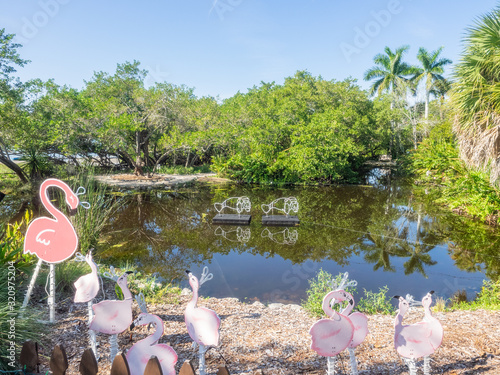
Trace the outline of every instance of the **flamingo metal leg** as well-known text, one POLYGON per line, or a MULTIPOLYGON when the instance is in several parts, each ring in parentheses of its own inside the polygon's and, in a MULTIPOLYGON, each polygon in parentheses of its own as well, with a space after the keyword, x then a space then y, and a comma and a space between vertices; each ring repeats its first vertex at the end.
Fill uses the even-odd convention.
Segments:
POLYGON ((54 324, 55 320, 55 264, 51 263, 52 264, 49 264, 49 296, 48 300, 49 310, 49 322, 54 324))
POLYGON ((405 361, 409 369, 409 374, 412 375, 417 375, 417 371, 416 366, 414 359, 405 359, 405 361))
POLYGON ((333 375, 337 374, 337 373, 335 369, 336 361, 336 356, 332 356, 334 357, 327 357, 327 367, 328 365, 327 371, 327 375, 333 375))
POLYGON ((113 361, 116 356, 118 352, 117 334, 114 334, 110 336, 110 358, 111 362, 113 361))
MULTIPOLYGON (((96 334, 94 330, 89 330, 89 343, 92 350, 97 361, 99 358, 97 351, 97 347, 96 334)), ((88 318, 89 326, 94 316, 92 306, 92 301, 88 301, 88 318)))
POLYGON ((357 367, 357 363, 355 355, 355 352, 353 348, 348 348, 348 350, 350 358, 351 371, 351 375, 358 375, 359 373, 357 367))
POLYGON ((25 308, 29 302, 31 294, 33 289, 40 270, 42 264, 42 260, 38 259, 35 269, 29 284, 28 289, 23 302, 21 309, 25 308))
POLYGON ((425 356, 424 359, 424 363, 423 367, 424 375, 430 375, 431 373, 431 369, 430 362, 431 360, 429 356, 425 356))
POLYGON ((206 375, 205 352, 206 354, 207 349, 208 348, 204 345, 199 344, 199 375, 206 375))

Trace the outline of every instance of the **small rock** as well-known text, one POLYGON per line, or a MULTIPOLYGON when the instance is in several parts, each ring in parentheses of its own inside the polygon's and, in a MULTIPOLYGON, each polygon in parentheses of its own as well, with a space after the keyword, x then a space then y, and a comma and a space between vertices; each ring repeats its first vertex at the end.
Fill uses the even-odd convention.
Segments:
POLYGON ((283 307, 285 305, 281 303, 272 303, 268 305, 268 309, 269 308, 273 310, 279 309, 283 307))
POLYGON ((182 288, 181 295, 182 296, 187 296, 191 294, 191 290, 188 288, 184 288, 183 290, 182 288))

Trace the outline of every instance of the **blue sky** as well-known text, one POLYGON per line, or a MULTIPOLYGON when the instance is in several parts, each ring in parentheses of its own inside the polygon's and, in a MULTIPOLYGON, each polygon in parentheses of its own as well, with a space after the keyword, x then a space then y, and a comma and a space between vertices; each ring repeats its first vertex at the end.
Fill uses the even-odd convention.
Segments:
POLYGON ((20 49, 21 57, 33 61, 16 74, 23 80, 32 78, 55 79, 56 83, 82 88, 85 80, 91 79, 94 71, 115 72, 116 64, 137 59, 142 67, 151 71, 145 83, 150 84, 157 80, 194 87, 197 96, 209 95, 227 98, 239 91, 243 92, 262 81, 282 83, 284 78, 304 69, 316 76, 338 80, 353 76, 364 89, 369 86, 362 78, 365 71, 373 65, 373 57, 387 46, 394 48, 406 44, 411 46, 407 56, 407 62, 417 63, 415 56, 420 46, 432 50, 444 45, 443 56, 458 62, 465 29, 473 24, 474 19, 500 5, 499 0, 433 0, 266 0, 152 0, 148 1, 110 0, 106 1, 50 0, 0 0, 0 28, 5 28, 7 33, 15 33, 24 46, 20 49))

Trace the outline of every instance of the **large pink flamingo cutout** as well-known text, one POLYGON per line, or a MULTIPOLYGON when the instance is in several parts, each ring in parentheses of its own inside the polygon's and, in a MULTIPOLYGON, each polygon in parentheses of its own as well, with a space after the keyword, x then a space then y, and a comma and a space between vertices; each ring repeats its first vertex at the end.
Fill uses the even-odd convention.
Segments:
MULTIPOLYGON (((24 309, 28 303, 43 260, 51 265, 49 274, 50 282, 50 292, 48 301, 50 313, 50 322, 54 322, 55 318, 55 271, 54 264, 59 263, 71 257, 77 249, 78 243, 78 239, 74 227, 66 216, 53 205, 48 196, 48 188, 55 187, 61 189, 65 194, 65 200, 70 209, 74 211, 80 202, 77 195, 84 193, 84 188, 82 193, 77 192, 76 195, 67 184, 57 179, 48 179, 42 182, 39 192, 41 201, 43 205, 53 218, 45 217, 41 217, 32 221, 28 227, 26 232, 23 252, 26 253, 36 254, 39 259, 29 285, 22 307, 24 309)), ((81 204, 86 208, 90 206, 87 202, 81 204)))
POLYGON ((126 357, 130 370, 130 375, 142 375, 151 356, 156 356, 160 363, 163 375, 175 375, 175 365, 177 361, 177 354, 169 345, 163 344, 158 344, 158 340, 162 337, 164 331, 163 322, 158 316, 147 313, 141 313, 129 328, 133 329, 136 326, 150 324, 154 324, 156 328, 155 332, 151 335, 133 345, 127 352, 126 357))
POLYGON ((185 321, 189 335, 195 343, 199 345, 199 371, 200 375, 204 375, 206 370, 205 363, 205 354, 207 346, 215 346, 219 345, 219 339, 220 319, 214 311, 203 307, 197 307, 198 293, 199 287, 205 282, 213 278, 213 274, 208 274, 208 267, 204 267, 200 281, 189 271, 185 271, 188 275, 190 285, 193 291, 193 296, 191 300, 188 304, 185 311, 185 321))
POLYGON ((410 375, 417 375, 414 359, 427 356, 435 352, 431 342, 432 326, 426 322, 420 322, 409 325, 403 325, 403 319, 410 306, 408 302, 405 298, 398 296, 393 297, 399 300, 399 309, 395 319, 395 324, 394 345, 397 352, 408 361, 406 361, 410 371, 410 375))
POLYGON ((79 202, 79 198, 66 183, 56 179, 47 179, 40 185, 40 198, 43 205, 54 218, 44 217, 37 218, 31 222, 27 230, 24 245, 24 253, 29 253, 36 254, 38 258, 48 263, 59 263, 71 257, 77 249, 78 243, 78 239, 74 227, 66 216, 53 205, 48 196, 48 189, 51 187, 56 187, 64 191, 66 204, 73 210, 77 209, 79 202))
POLYGON ((91 269, 91 273, 84 275, 77 279, 74 283, 76 290, 74 298, 74 302, 77 303, 89 302, 97 295, 99 288, 98 269, 97 264, 94 262, 91 249, 86 255, 84 259, 87 262, 91 269))

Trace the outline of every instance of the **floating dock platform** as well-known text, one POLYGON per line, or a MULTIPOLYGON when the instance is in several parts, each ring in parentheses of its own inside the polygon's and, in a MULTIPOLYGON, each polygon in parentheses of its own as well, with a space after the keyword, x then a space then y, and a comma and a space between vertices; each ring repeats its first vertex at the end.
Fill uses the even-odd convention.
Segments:
POLYGON ((289 215, 291 216, 279 215, 269 215, 267 216, 262 216, 262 225, 273 226, 297 226, 301 223, 297 216, 289 215))
POLYGON ((213 225, 214 224, 229 225, 249 225, 251 220, 251 215, 226 214, 216 214, 212 220, 213 225))

